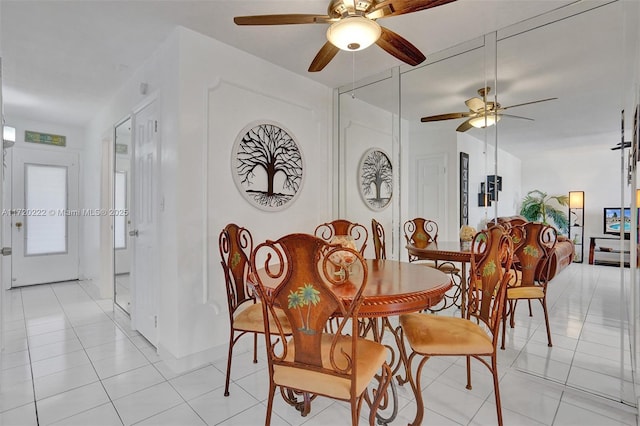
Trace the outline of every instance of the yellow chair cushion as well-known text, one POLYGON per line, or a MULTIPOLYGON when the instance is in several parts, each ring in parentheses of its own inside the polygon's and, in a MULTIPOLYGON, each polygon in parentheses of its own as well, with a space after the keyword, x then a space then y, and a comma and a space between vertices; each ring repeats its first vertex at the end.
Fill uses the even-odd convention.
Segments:
MULTIPOLYGON (((276 384, 281 386, 340 399, 349 399, 351 394, 351 381, 347 378, 296 367, 279 365, 274 365, 273 379, 276 384)), ((382 345, 374 341, 363 339, 357 339, 357 346, 358 359, 356 361, 356 395, 360 395, 379 371, 387 356, 387 349, 382 345)), ((338 366, 343 368, 347 365, 341 351, 351 355, 351 344, 353 340, 350 336, 341 336, 335 350, 335 360, 338 366)), ((332 369, 329 356, 333 335, 324 334, 321 345, 323 368, 332 369)), ((292 340, 288 345, 288 350, 286 361, 293 362, 295 351, 292 340)))
POLYGON ((540 286, 518 286, 514 287, 507 288, 507 299, 540 299, 544 298, 544 289, 540 286))
MULTIPOLYGON (((251 303, 244 309, 238 312, 234 318, 234 328, 241 331, 264 333, 264 324, 262 307, 262 303, 251 303)), ((284 330, 285 334, 291 334, 290 330, 291 330, 289 322, 284 312, 277 308, 275 310, 279 320, 284 330)), ((270 328, 272 333, 277 333, 277 326, 274 320, 270 317, 270 328)))
POLYGON ((448 317, 417 313, 400 315, 400 322, 407 340, 414 351, 426 355, 487 355, 492 354, 494 349, 491 337, 477 324, 469 320, 453 317, 448 317))

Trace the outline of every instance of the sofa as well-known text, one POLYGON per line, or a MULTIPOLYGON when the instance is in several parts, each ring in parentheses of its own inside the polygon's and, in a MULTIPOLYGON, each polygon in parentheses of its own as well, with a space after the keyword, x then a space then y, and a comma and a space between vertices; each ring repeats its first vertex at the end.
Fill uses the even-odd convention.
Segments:
MULTIPOLYGON (((563 235, 558 235, 554 253, 551 258, 550 272, 549 279, 551 279, 572 263, 575 255, 575 246, 573 242, 563 235)), ((500 217, 496 218, 496 222, 506 227, 523 224, 528 221, 523 216, 515 215, 516 216, 500 217)))

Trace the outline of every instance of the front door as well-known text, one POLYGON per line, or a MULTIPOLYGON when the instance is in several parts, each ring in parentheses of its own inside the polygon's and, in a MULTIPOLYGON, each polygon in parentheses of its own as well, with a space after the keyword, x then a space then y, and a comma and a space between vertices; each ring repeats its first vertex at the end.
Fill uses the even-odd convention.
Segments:
POLYGON ((15 147, 13 151, 11 208, 9 212, 11 219, 11 242, 12 246, 11 277, 11 287, 72 280, 78 279, 79 258, 78 249, 78 226, 79 216, 92 213, 99 215, 100 211, 86 212, 78 211, 78 154, 74 153, 20 148, 15 147))
POLYGON ((133 187, 132 211, 133 225, 130 233, 133 245, 133 260, 131 280, 133 295, 132 321, 135 328, 150 342, 155 345, 157 341, 157 298, 156 289, 159 276, 158 272, 159 266, 157 251, 158 234, 157 229, 157 223, 159 207, 158 196, 158 127, 155 103, 152 103, 134 115, 133 156, 134 154, 132 189, 133 187))

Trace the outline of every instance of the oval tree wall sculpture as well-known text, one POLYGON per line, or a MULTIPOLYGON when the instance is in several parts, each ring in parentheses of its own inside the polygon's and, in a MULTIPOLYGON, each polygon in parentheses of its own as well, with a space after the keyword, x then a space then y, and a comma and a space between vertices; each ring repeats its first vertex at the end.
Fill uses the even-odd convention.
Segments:
POLYGON ((274 211, 285 209, 293 202, 298 195, 303 182, 303 157, 298 145, 291 133, 278 123, 262 121, 250 124, 241 131, 235 141, 232 156, 232 172, 236 186, 240 192, 249 203, 263 210, 274 211))
POLYGON ((378 211, 383 209, 388 206, 392 196, 393 186, 393 172, 392 165, 387 154, 380 150, 374 148, 365 152, 360 163, 359 172, 359 186, 361 195, 364 201, 370 209, 378 211))

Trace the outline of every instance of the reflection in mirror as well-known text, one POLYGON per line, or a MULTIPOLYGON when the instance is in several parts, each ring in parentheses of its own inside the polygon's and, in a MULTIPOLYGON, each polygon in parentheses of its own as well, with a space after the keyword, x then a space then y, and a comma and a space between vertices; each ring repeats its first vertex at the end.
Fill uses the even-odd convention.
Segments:
MULTIPOLYGON (((114 273, 114 301, 120 308, 129 313, 131 300, 130 285, 130 257, 128 229, 129 225, 129 216, 124 214, 115 214, 113 218, 114 273)), ((127 119, 116 126, 115 132, 114 159, 113 202, 114 212, 128 212, 130 204, 130 162, 131 140, 131 118, 127 119)))
POLYGON ((493 68, 486 65, 493 51, 491 42, 485 37, 479 37, 430 56, 426 65, 408 70, 401 75, 402 123, 409 129, 403 132, 403 167, 407 174, 401 189, 403 198, 407 200, 406 219, 420 217, 432 220, 438 224, 440 241, 456 241, 462 224, 469 224, 478 230, 486 218, 488 208, 478 206, 477 195, 486 177, 495 166, 492 152, 495 145, 494 126, 484 129, 467 126, 471 110, 479 108, 472 103, 483 101, 477 90, 487 87, 492 87, 487 103, 495 93, 493 68), (467 154, 468 166, 465 218, 464 223, 459 212, 460 193, 459 172, 460 152, 467 154))
MULTIPOLYGON (((357 83, 354 98, 348 87, 338 98, 339 117, 337 159, 339 166, 339 214, 362 222, 366 211, 355 189, 358 158, 369 146, 380 145, 393 153, 392 162, 398 183, 393 195, 394 214, 385 223, 386 235, 395 234, 396 257, 406 260, 404 243, 398 239, 399 223, 417 216, 433 219, 439 224, 439 240, 457 240, 460 223, 460 153, 469 154, 468 195, 468 224, 479 229, 495 217, 517 215, 524 195, 531 189, 548 187, 557 192, 588 187, 594 195, 592 203, 604 203, 603 198, 617 200, 628 187, 615 179, 619 168, 597 174, 606 168, 593 162, 593 156, 607 166, 611 147, 620 141, 620 112, 622 108, 633 111, 638 101, 637 86, 632 80, 636 67, 638 37, 628 36, 632 28, 637 35, 638 2, 575 2, 567 6, 430 55, 423 66, 412 68, 403 66, 386 76, 369 83, 357 83), (486 128, 470 128, 463 132, 455 131, 467 118, 478 92, 482 87, 492 87, 487 100, 508 108, 497 124, 486 128), (487 176, 495 176, 497 199, 485 208, 478 195, 491 184, 487 176), (421 118, 457 112, 450 119, 421 122, 421 118), (612 183, 603 188, 597 181, 606 175, 612 183), (628 96, 635 97, 633 106, 628 104, 628 96)), ((610 341, 614 360, 586 355, 575 348, 595 344, 581 330, 595 327, 585 319, 587 307, 563 307, 556 309, 554 321, 565 324, 554 331, 565 340, 567 359, 561 362, 533 354, 536 347, 535 329, 516 327, 509 335, 513 346, 506 349, 520 353, 513 365, 517 370, 617 401, 635 404, 627 334, 623 308, 605 317, 605 308, 595 308, 594 320, 606 322, 595 326, 620 339, 610 341)), ((593 223, 591 235, 600 234, 601 218, 586 215, 585 222, 593 223)), ((556 291, 572 276, 565 273, 553 281, 556 291)), ((624 300, 624 292, 611 291, 611 299, 624 300)), ((630 357, 640 357, 637 342, 630 357)), ((626 132, 630 133, 629 117, 626 113, 626 132)), ((533 315, 539 322, 540 312, 533 315)))
MULTIPOLYGON (((397 134, 398 100, 398 75, 392 72, 356 87, 349 87, 339 94, 339 136, 338 141, 339 163, 339 199, 337 215, 341 218, 362 224, 372 236, 371 222, 373 218, 380 223, 385 230, 387 253, 389 259, 398 259, 398 212, 399 206, 398 187, 398 144, 393 142, 400 140, 397 134), (371 162, 372 157, 390 161, 371 162), (372 150, 382 154, 373 155, 372 150)), ((375 258, 374 245, 369 242, 364 257, 375 258)))

